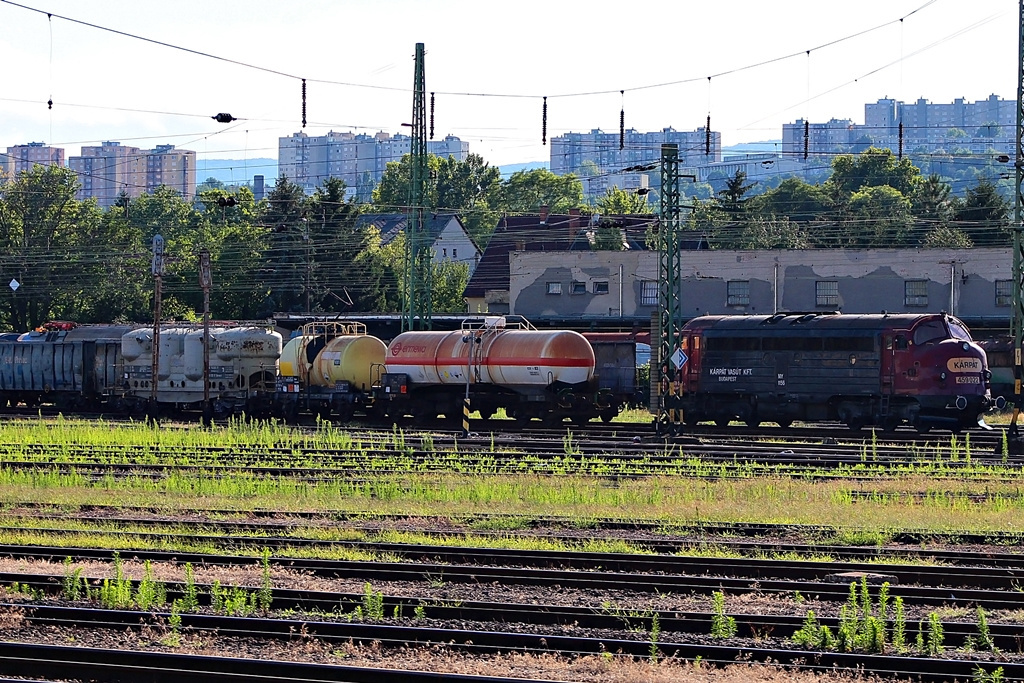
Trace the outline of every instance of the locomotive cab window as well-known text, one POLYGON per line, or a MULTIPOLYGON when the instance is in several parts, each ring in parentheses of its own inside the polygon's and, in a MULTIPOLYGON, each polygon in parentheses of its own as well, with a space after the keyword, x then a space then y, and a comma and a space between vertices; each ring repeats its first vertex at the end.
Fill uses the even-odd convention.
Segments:
POLYGON ((969 331, 960 321, 953 319, 947 319, 950 334, 952 338, 967 341, 973 341, 969 331))
POLYGON ((945 324, 941 320, 933 319, 922 323, 915 328, 913 332, 913 341, 915 345, 920 345, 945 339, 949 337, 945 324))

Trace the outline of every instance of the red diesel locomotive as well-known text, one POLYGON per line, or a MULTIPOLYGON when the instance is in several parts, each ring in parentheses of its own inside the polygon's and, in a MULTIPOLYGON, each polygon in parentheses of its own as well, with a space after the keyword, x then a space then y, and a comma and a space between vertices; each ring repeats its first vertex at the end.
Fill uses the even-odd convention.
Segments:
POLYGON ((923 432, 935 427, 958 430, 978 424, 983 412, 997 403, 991 396, 989 371, 985 352, 973 341, 967 327, 953 316, 942 314, 895 314, 847 315, 832 313, 780 313, 761 316, 706 316, 693 319, 684 326, 679 344, 687 357, 680 374, 683 395, 681 403, 687 425, 710 420, 721 426, 738 419, 753 427, 767 420, 787 427, 794 421, 841 421, 854 430, 870 425, 889 430, 906 423, 923 432))

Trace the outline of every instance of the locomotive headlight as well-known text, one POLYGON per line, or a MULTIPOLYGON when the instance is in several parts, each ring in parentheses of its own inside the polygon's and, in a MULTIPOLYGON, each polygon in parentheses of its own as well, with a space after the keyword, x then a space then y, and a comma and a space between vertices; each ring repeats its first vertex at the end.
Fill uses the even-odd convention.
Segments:
POLYGON ((969 350, 969 345, 967 342, 963 342, 962 345, 963 350, 965 351, 969 350))
POLYGON ((941 372, 940 375, 940 380, 945 380, 947 375, 946 376, 946 372, 941 372))
POLYGON ((987 381, 991 380, 992 376, 992 374, 990 370, 985 370, 983 374, 985 380, 987 381))

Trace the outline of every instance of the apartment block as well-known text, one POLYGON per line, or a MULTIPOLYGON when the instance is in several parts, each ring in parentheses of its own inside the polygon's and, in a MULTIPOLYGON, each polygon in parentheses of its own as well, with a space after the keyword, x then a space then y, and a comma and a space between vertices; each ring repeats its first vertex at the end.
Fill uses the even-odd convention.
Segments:
MULTIPOLYGON (((373 135, 331 131, 321 136, 310 136, 301 131, 289 137, 279 138, 279 173, 303 188, 307 192, 311 192, 327 178, 334 177, 344 181, 350 193, 367 200, 372 190, 381 180, 388 162, 398 161, 411 151, 411 136, 379 132, 373 135)), ((450 135, 439 141, 427 141, 427 153, 443 157, 451 156, 464 162, 469 153, 469 143, 450 135)))
POLYGON ((596 128, 587 133, 568 133, 550 138, 550 170, 557 175, 575 174, 583 180, 585 191, 589 196, 599 196, 613 185, 623 189, 633 189, 650 186, 655 188, 660 180, 657 170, 638 170, 642 167, 660 163, 661 144, 674 143, 678 145, 680 166, 695 166, 722 161, 721 133, 712 131, 710 137, 704 127, 691 131, 677 131, 670 127, 660 131, 641 132, 627 128, 621 138, 618 132, 608 133, 596 128))
POLYGON ((137 147, 122 145, 118 142, 107 141, 98 146, 83 146, 80 155, 68 158, 68 166, 78 174, 81 187, 77 195, 79 199, 95 198, 100 207, 106 208, 114 204, 122 192, 133 198, 151 192, 161 185, 165 185, 177 191, 187 200, 191 200, 195 192, 195 151, 177 150, 171 145, 160 145, 152 150, 142 150, 137 147))
POLYGON ((48 166, 50 165, 65 166, 65 149, 47 146, 42 142, 32 142, 27 144, 7 147, 6 153, 0 161, 0 169, 3 173, 12 178, 19 173, 30 170, 36 165, 48 166))

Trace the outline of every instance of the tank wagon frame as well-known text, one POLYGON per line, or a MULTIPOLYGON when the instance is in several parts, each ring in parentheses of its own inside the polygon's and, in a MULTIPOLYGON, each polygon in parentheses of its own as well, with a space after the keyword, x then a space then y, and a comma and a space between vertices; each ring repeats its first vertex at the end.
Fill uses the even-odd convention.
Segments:
POLYGON ((722 426, 736 419, 753 427, 767 420, 787 427, 794 421, 841 421, 854 430, 873 424, 889 430, 908 423, 925 432, 934 427, 957 430, 977 424, 983 411, 995 405, 990 392, 990 374, 984 352, 971 338, 969 331, 957 318, 943 314, 842 315, 817 313, 783 313, 767 316, 704 316, 689 321, 682 330, 681 347, 688 359, 681 370, 683 420, 689 425, 711 420, 722 426))
POLYGON ((487 316, 481 319, 467 319, 460 330, 448 332, 405 332, 390 343, 375 408, 379 414, 394 418, 407 415, 419 420, 433 419, 440 415, 452 420, 461 419, 463 399, 469 395, 471 408, 487 419, 503 408, 507 415, 522 423, 536 418, 551 424, 570 418, 579 424, 618 408, 610 392, 602 391, 595 380, 593 347, 581 334, 566 330, 540 331, 518 316, 487 316))
POLYGON ((313 321, 302 326, 300 335, 289 340, 282 352, 274 404, 274 412, 290 420, 296 420, 299 414, 314 413, 325 419, 331 417, 345 422, 357 414, 370 415, 373 409, 374 387, 379 386, 386 348, 382 341, 368 334, 364 323, 341 321, 313 321))

